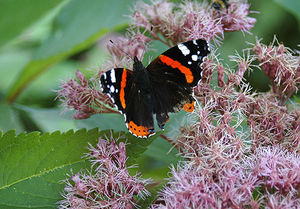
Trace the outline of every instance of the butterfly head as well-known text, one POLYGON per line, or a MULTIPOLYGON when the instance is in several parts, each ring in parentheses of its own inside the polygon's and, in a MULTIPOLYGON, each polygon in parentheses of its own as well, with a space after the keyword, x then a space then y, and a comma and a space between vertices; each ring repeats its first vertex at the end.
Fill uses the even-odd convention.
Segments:
POLYGON ((137 71, 135 72, 140 71, 145 71, 145 68, 141 61, 135 56, 134 58, 133 71, 137 71))

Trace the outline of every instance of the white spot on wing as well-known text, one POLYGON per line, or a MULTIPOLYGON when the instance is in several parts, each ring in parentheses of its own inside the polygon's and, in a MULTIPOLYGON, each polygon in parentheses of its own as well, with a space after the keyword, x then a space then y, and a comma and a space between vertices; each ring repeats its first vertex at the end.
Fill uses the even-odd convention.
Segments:
POLYGON ((196 55, 192 55, 192 59, 193 61, 197 61, 198 60, 198 56, 196 55))
POLYGON ((115 92, 115 89, 113 85, 110 87, 110 92, 113 93, 115 92))
POLYGON ((113 69, 112 68, 110 76, 111 78, 111 82, 114 83, 116 82, 115 70, 113 69))
POLYGON ((194 45, 198 45, 196 41, 197 40, 193 40, 193 43, 194 45))
POLYGON ((105 80, 107 77, 106 73, 103 74, 105 80))
POLYGON ((188 61, 188 64, 191 65, 193 63, 190 61, 188 61))
POLYGON ((189 54, 190 54, 190 50, 183 44, 179 44, 178 47, 179 49, 183 54, 185 56, 189 54))

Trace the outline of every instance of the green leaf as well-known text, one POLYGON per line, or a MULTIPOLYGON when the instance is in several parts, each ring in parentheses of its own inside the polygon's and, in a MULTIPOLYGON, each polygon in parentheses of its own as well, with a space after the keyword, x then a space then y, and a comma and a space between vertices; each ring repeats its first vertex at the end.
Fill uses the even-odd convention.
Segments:
POLYGON ((31 54, 30 50, 26 50, 14 49, 13 50, 9 50, 3 51, 0 53, 0 64, 1 68, 0 70, 1 74, 0 79, 0 90, 6 93, 8 89, 10 84, 17 78, 18 74, 23 67, 30 61, 30 54, 31 54))
POLYGON ((298 0, 275 0, 276 2, 285 8, 293 14, 298 20, 298 23, 300 27, 300 1, 298 0))
POLYGON ((48 39, 36 50, 31 61, 23 70, 8 92, 7 101, 13 102, 16 98, 27 85, 49 67, 67 57, 87 48, 97 41, 102 36, 111 31, 124 26, 127 20, 124 15, 130 13, 128 12, 131 0, 125 0, 121 1, 117 0, 106 1, 92 0, 88 1, 75 0, 71 1, 64 7, 56 18, 54 23, 55 29, 48 39))
POLYGON ((145 153, 146 156, 151 157, 151 158, 161 162, 164 162, 167 167, 168 167, 172 164, 176 164, 181 158, 176 154, 178 154, 178 150, 171 145, 173 144, 171 144, 162 138, 160 136, 158 139, 153 142, 149 148, 145 153))
POLYGON ((115 131, 126 131, 128 130, 125 125, 124 118, 125 117, 121 114, 111 113, 107 113, 103 114, 96 114, 87 119, 77 120, 77 126, 80 130, 80 128, 84 128, 88 129, 97 128, 100 130, 112 129, 115 131))
POLYGON ((71 129, 76 130, 75 121, 72 117, 70 113, 71 112, 63 113, 62 114, 62 110, 58 108, 42 108, 30 107, 22 105, 18 105, 16 104, 13 106, 18 110, 25 111, 28 115, 40 129, 41 131, 46 132, 53 132, 58 130, 63 132, 67 131, 71 129))
POLYGON ((38 79, 34 80, 22 93, 18 98, 17 102, 22 104, 29 105, 38 105, 42 107, 50 107, 54 105, 57 94, 58 93, 53 90, 57 90, 61 84, 61 80, 70 80, 70 75, 74 75, 78 66, 74 62, 68 61, 63 61, 51 67, 47 71, 40 75, 38 79))
POLYGON ((2 31, 0 34, 0 46, 1 46, 9 41, 19 35, 28 27, 40 18, 42 17, 49 11, 62 2, 62 0, 40 1, 35 1, 33 7, 32 0, 7 0, 5 1, 0 1, 0 31, 2 31))
POLYGON ((0 133, 1 131, 5 132, 9 130, 14 130, 18 133, 19 133, 24 130, 21 123, 20 124, 19 118, 17 114, 13 108, 10 105, 6 104, 0 103, 0 116, 1 114, 0 121, 0 133))
POLYGON ((9 131, 0 138, 0 205, 16 207, 45 207, 54 206, 55 202, 61 199, 60 193, 64 187, 59 181, 66 178, 65 174, 70 172, 71 167, 75 172, 85 167, 85 160, 81 158, 83 153, 87 152, 87 142, 95 144, 102 133, 95 130, 88 131, 82 130, 75 133, 71 131, 64 133, 55 132, 51 134, 45 134, 41 135, 37 132, 27 134, 23 133, 17 136, 13 131, 9 131))
MULTIPOLYGON (((128 132, 126 132, 125 136, 125 138, 123 137, 119 140, 127 143, 126 148, 127 158, 128 156, 127 164, 128 166, 136 164, 136 161, 137 163, 139 157, 146 151, 151 144, 159 135, 155 135, 145 139, 146 138, 138 138, 134 136, 128 132)), ((115 135, 116 137, 118 136, 116 135, 115 135)))
MULTIPOLYGON (((172 137, 176 134, 178 134, 178 130, 184 118, 183 117, 187 114, 183 111, 175 114, 173 114, 169 117, 171 117, 170 122, 167 123, 165 129, 167 131, 161 132, 157 132, 153 137, 157 139, 149 146, 144 155, 149 157, 153 160, 164 162, 164 166, 168 167, 172 164, 176 164, 181 158, 177 156, 178 152, 170 143, 160 137, 159 138, 160 134, 165 134, 168 136, 172 137)), ((124 116, 120 114, 111 113, 111 114, 108 113, 104 114, 98 114, 94 115, 87 119, 79 120, 77 122, 77 128, 84 128, 88 129, 97 128, 100 130, 112 129, 115 131, 122 131, 127 132, 129 138, 133 137, 133 141, 147 140, 149 139, 143 139, 137 138, 128 133, 128 130, 125 125, 124 116)), ((156 131, 160 130, 156 125, 156 131)), ((164 173, 160 173, 164 176, 165 177, 164 173)), ((152 139, 152 137, 149 138, 152 139)))
POLYGON ((149 208, 152 203, 157 199, 159 193, 163 188, 165 186, 165 182, 162 182, 157 185, 150 188, 149 191, 152 194, 144 200, 141 199, 137 201, 137 203, 140 207, 141 208, 149 208))
POLYGON ((295 101, 296 102, 300 104, 300 97, 298 97, 295 95, 294 94, 293 98, 295 101))
POLYGON ((75 132, 71 131, 64 133, 55 132, 51 134, 47 133, 42 135, 38 132, 33 132, 29 134, 23 133, 17 136, 14 131, 10 131, 0 136, 0 208, 53 208, 57 206, 54 204, 62 198, 60 194, 63 190, 64 186, 60 181, 67 178, 66 173, 70 173, 71 168, 74 174, 81 169, 88 168, 89 164, 86 160, 82 158, 83 154, 87 152, 88 142, 95 146, 100 136, 103 138, 112 136, 116 138, 121 135, 120 141, 125 141, 129 144, 125 147, 129 157, 128 164, 132 165, 136 159, 144 152, 154 139, 153 138, 138 140, 130 134, 114 133, 110 131, 98 131, 95 129, 90 131, 82 130, 75 132))

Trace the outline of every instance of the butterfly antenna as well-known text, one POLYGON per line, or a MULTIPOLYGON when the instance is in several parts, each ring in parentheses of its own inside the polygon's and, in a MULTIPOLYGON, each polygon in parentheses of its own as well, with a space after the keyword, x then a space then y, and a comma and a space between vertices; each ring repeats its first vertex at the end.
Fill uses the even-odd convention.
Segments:
POLYGON ((117 48, 125 54, 131 59, 134 61, 134 59, 126 52, 121 48, 115 44, 112 40, 109 41, 117 48))
MULTIPOLYGON (((147 46, 146 48, 146 43, 144 43, 144 50, 143 51, 142 56, 143 58, 146 52, 147 46)), ((151 24, 150 32, 150 36, 153 30, 153 26, 151 24)))

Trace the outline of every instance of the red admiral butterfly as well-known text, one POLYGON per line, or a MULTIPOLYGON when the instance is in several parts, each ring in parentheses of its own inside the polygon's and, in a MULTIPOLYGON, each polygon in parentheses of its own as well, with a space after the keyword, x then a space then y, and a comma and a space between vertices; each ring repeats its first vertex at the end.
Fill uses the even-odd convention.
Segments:
POLYGON ((165 124, 169 119, 168 112, 177 112, 183 109, 189 112, 193 112, 195 100, 193 96, 193 89, 201 78, 202 74, 201 64, 203 60, 209 53, 209 46, 205 40, 198 39, 182 43, 169 49, 155 59, 145 68, 140 60, 134 57, 133 71, 121 68, 115 68, 103 73, 100 79, 103 92, 110 96, 113 101, 120 112, 124 114, 126 125, 130 132, 134 135, 140 137, 148 137, 155 134, 153 116, 155 113, 158 126, 163 130, 165 124))

